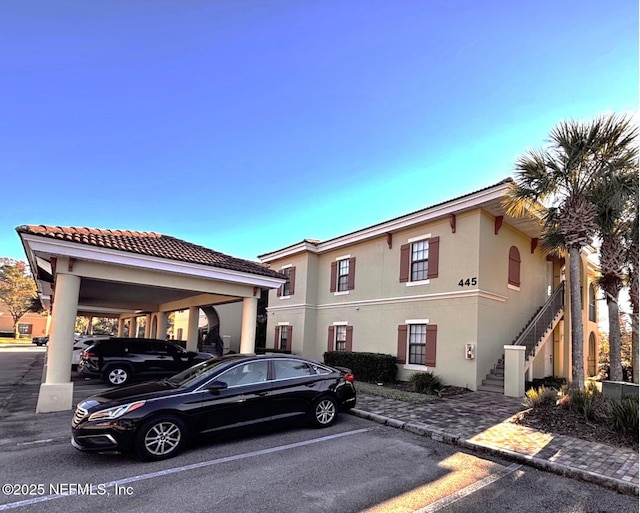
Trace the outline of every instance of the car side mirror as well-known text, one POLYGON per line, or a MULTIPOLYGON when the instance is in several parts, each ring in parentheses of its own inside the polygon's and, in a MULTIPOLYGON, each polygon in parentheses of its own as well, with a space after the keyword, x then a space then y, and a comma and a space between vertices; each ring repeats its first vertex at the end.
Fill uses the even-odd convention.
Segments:
POLYGON ((215 394, 224 389, 228 388, 228 384, 225 382, 216 380, 209 384, 206 389, 211 393, 215 394))

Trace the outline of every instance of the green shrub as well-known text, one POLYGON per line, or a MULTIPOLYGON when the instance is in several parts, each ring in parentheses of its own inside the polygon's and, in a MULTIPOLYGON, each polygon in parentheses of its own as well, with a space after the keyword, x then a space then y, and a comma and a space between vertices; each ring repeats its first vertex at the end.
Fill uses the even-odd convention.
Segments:
POLYGON ((534 408, 544 406, 554 406, 556 403, 558 392, 555 388, 548 388, 544 386, 541 386, 536 389, 532 388, 526 391, 524 400, 523 401, 523 405, 529 408, 534 408))
POLYGON ((439 395, 445 389, 445 383, 440 377, 430 372, 417 372, 410 377, 409 382, 411 385, 414 392, 433 395, 439 395))
POLYGON ((329 365, 333 366, 348 367, 352 372, 356 380, 377 383, 377 382, 388 383, 392 383, 396 381, 397 372, 396 357, 392 355, 376 353, 361 352, 332 351, 324 353, 324 362, 329 365))
POLYGON ((633 397, 624 397, 622 400, 609 402, 609 414, 614 430, 624 435, 631 437, 637 442, 639 438, 639 404, 637 398, 633 397))
POLYGON ((569 389, 568 394, 570 408, 574 409, 581 413, 587 420, 603 419, 608 417, 608 408, 607 401, 602 394, 593 383, 589 383, 584 390, 574 389, 569 389))

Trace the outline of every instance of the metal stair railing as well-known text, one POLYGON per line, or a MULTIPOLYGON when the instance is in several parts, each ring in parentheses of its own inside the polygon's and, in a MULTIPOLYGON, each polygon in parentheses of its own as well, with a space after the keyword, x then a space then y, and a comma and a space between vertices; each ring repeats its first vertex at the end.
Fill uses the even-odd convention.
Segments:
POLYGON ((565 283, 563 280, 533 319, 529 323, 513 343, 513 345, 524 345, 526 348, 525 358, 535 356, 535 350, 541 338, 552 325, 553 321, 556 317, 564 308, 564 299, 565 283))

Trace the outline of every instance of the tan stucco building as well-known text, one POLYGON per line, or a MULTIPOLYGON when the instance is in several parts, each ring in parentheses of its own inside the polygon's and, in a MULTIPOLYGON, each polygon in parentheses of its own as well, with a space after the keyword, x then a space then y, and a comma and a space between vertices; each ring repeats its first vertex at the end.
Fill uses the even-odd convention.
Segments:
MULTIPOLYGON (((407 379, 412 373, 429 370, 443 378, 449 385, 521 395, 524 379, 552 376, 571 377, 569 312, 564 259, 547 257, 539 248, 540 225, 529 219, 508 217, 502 203, 510 178, 490 187, 326 241, 307 240, 260 256, 260 260, 290 278, 282 288, 269 292, 267 346, 285 348, 319 360, 326 350, 365 351, 397 355, 399 379, 407 379), (512 345, 527 326, 535 334, 512 345), (503 354, 507 361, 507 380, 504 376, 503 354), (540 318, 535 327, 530 322, 533 318, 540 318), (515 370, 515 386, 510 382, 515 370)), ((594 301, 588 302, 596 269, 589 261, 589 250, 582 255, 585 375, 595 360, 597 326, 594 301)))

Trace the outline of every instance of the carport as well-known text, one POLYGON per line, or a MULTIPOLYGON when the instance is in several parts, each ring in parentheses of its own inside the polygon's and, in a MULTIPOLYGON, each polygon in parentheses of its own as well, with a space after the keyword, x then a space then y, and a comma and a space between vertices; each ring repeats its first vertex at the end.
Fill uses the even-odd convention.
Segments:
POLYGON ((41 413, 68 410, 72 408, 73 387, 70 365, 76 315, 119 317, 119 335, 127 318, 134 327, 138 317, 146 316, 145 337, 165 338, 167 327, 167 314, 177 310, 188 310, 187 350, 197 350, 199 308, 219 304, 243 301, 240 352, 254 352, 257 306, 261 289, 277 288, 285 281, 285 277, 259 263, 237 258, 173 237, 152 232, 64 227, 23 225, 15 228, 21 239, 36 282, 41 301, 51 312, 51 325, 43 383, 40 388, 36 412, 41 413))

